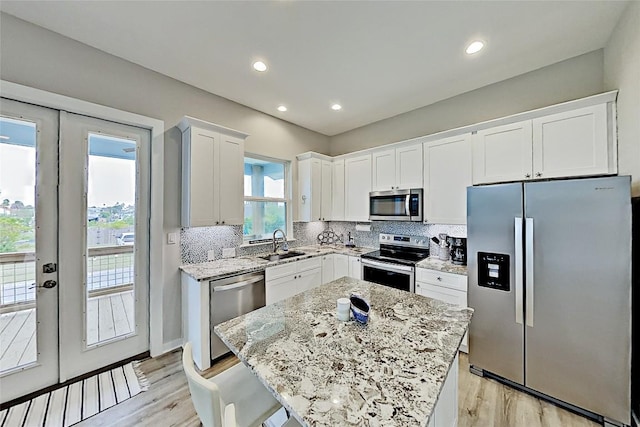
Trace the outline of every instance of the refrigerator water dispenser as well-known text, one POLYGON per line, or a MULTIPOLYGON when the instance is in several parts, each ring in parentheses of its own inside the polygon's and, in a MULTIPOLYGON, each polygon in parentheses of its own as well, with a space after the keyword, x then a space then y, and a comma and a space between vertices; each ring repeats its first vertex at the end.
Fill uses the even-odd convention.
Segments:
POLYGON ((505 254, 478 252, 478 286, 505 291, 510 291, 510 256, 505 254))

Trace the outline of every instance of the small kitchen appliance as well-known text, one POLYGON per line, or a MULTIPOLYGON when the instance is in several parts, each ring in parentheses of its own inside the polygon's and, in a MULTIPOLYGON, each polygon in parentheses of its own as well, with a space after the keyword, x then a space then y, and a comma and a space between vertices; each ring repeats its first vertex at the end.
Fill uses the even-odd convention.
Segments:
POLYGON ((409 292, 415 292, 415 265, 429 256, 429 238, 425 236, 409 236, 401 235, 379 234, 380 250, 362 255, 362 279, 409 292))
POLYGON ((451 246, 450 251, 451 262, 456 265, 467 265, 467 239, 458 237, 451 237, 450 242, 451 246))

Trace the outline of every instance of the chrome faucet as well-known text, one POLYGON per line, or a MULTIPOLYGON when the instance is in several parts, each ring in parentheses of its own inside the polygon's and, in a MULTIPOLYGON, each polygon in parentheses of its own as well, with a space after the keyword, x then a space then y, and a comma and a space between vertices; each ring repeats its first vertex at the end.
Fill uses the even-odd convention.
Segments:
POLYGON ((281 229, 276 229, 273 233, 273 252, 276 253, 278 248, 278 243, 276 237, 276 235, 278 231, 282 234, 284 241, 282 245, 283 252, 284 251, 288 251, 288 245, 286 233, 281 229))

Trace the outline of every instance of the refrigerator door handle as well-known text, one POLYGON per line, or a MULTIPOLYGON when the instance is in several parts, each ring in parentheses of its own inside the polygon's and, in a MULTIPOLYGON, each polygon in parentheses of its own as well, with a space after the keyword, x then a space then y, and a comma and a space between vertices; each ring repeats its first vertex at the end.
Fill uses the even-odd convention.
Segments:
POLYGON ((514 222, 515 230, 514 236, 515 254, 515 320, 517 324, 523 324, 523 251, 522 218, 516 217, 514 222))
POLYGON ((534 229, 533 218, 525 218, 525 248, 526 254, 525 275, 526 297, 526 322, 527 326, 532 327, 534 326, 534 249, 534 229))

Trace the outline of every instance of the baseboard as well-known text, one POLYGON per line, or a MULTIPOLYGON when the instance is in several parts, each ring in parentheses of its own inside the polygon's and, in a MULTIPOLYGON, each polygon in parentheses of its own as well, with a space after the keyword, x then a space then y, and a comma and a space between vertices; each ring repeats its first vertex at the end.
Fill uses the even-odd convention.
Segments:
POLYGON ((180 338, 167 343, 163 344, 162 350, 162 354, 164 354, 172 351, 178 348, 183 346, 183 340, 184 339, 180 338))

